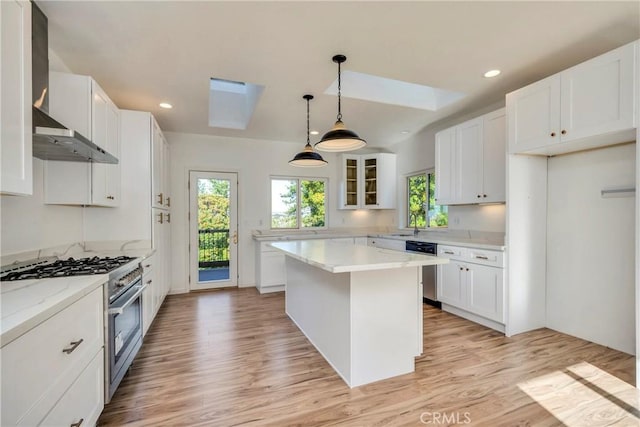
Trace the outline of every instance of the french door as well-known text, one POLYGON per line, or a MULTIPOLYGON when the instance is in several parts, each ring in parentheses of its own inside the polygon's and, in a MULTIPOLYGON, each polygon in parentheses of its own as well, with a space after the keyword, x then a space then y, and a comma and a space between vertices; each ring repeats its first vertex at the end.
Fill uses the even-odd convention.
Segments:
POLYGON ((189 184, 190 210, 189 218, 190 238, 190 290, 196 290, 223 287, 237 286, 237 244, 238 240, 237 225, 237 173, 229 173, 190 171, 189 184))

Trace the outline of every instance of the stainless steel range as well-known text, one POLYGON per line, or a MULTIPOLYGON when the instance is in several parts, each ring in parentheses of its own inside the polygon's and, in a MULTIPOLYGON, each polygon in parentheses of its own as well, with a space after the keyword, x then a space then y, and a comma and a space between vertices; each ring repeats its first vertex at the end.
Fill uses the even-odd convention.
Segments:
POLYGON ((142 344, 142 293, 144 289, 142 282, 142 270, 139 259, 125 256, 117 257, 102 257, 58 259, 54 257, 44 258, 3 267, 0 271, 0 281, 7 281, 52 278, 100 274, 108 274, 108 284, 105 288, 105 349, 106 353, 105 368, 105 402, 109 401, 123 378, 142 344))

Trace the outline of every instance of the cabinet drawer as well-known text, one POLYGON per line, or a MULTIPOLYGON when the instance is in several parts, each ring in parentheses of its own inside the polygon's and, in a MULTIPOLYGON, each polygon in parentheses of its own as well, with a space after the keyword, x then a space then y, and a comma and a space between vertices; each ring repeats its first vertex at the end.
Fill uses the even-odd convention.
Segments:
POLYGON ((0 350, 2 379, 2 425, 37 425, 45 416, 104 345, 103 332, 103 288, 100 287, 7 345, 0 350))
POLYGON ((156 255, 154 254, 140 262, 143 269, 143 275, 145 275, 149 272, 153 270, 155 262, 156 255))
POLYGON ((103 351, 102 348, 71 386, 43 421, 42 426, 68 426, 80 423, 84 426, 91 426, 95 425, 104 406, 104 372, 103 351))
POLYGON ((437 250, 437 256, 442 257, 456 259, 464 259, 465 254, 467 249, 461 247, 441 245, 438 245, 437 250))
POLYGON ((503 252, 494 251, 477 249, 473 249, 469 248, 466 252, 466 257, 469 262, 472 262, 477 264, 494 266, 497 267, 503 267, 503 252))

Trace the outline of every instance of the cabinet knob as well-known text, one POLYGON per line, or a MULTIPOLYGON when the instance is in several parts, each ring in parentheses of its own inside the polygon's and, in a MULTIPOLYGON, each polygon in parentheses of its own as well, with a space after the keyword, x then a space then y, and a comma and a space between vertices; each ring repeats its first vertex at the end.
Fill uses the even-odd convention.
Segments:
POLYGON ((486 198, 488 196, 485 194, 483 194, 483 198, 486 198))
POLYGON ((477 198, 481 198, 481 194, 480 196, 478 193, 477 198))
POLYGON ((466 271, 469 271, 469 268, 466 268, 466 271))
POLYGON ((566 130, 562 130, 561 133, 563 135, 564 135, 568 132, 566 130))
POLYGON ((555 132, 551 132, 550 136, 553 137, 557 136, 556 135, 556 133, 555 132))
POLYGON ((460 267, 460 271, 463 271, 465 269, 462 267, 460 267))

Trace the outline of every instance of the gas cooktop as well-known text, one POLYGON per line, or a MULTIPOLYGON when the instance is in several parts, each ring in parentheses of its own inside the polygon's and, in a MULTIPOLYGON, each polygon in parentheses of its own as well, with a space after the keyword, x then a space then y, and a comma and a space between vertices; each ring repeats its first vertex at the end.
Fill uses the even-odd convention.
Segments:
POLYGON ((126 256, 110 257, 96 257, 78 259, 70 258, 62 260, 57 260, 34 266, 26 266, 8 271, 1 276, 0 281, 7 281, 75 276, 102 274, 106 274, 134 260, 135 258, 126 256))

